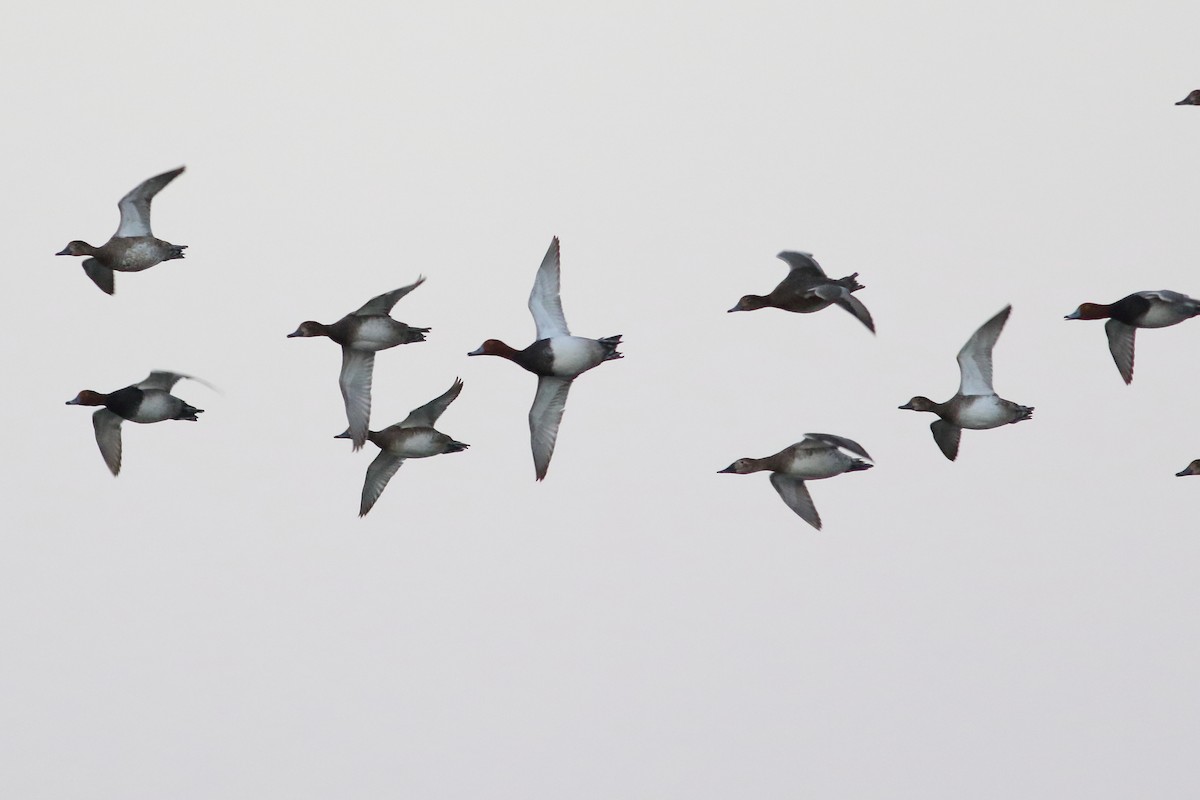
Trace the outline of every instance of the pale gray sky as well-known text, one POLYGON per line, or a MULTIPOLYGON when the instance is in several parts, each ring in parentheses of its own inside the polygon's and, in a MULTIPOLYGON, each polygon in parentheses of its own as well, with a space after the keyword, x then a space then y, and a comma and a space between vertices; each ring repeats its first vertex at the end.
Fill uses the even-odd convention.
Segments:
POLYGON ((949 798, 1196 797, 1200 480, 1172 476, 1200 452, 1195 406, 1200 321, 1138 335, 1136 380, 1126 388, 1110 360, 1102 325, 1061 319, 1079 304, 1161 287, 1200 295, 1195 249, 1200 110, 1172 105, 1200 83, 1199 9, 1183 3, 1110 2, 1073 10, 1041 3, 681 3, 339 4, 335 5, 74 3, 31 4, 0 30, 7 86, 1 210, 8 221, 1 357, 9 369, 0 595, 3 795, 24 798, 949 798), (365 520, 355 514, 370 451, 356 454, 332 436, 345 428, 334 344, 284 338, 303 319, 330 321, 423 273, 429 281, 397 305, 396 318, 432 329, 428 341, 378 355, 372 427, 394 423, 462 377, 466 388, 438 425, 470 451, 406 464, 365 520), (625 336, 625 358, 585 374, 573 389, 548 479, 535 485, 525 418, 537 380, 510 363, 464 356, 488 336, 528 345, 535 330, 524 301, 553 234, 562 237, 563 301, 573 333, 625 336), (999 394, 1037 409, 1033 422, 964 435, 958 463, 943 459, 922 416, 895 409, 915 393, 945 399, 958 385, 954 355, 975 329, 1008 302, 1015 308, 995 352, 999 394), (73 260, 52 255, 73 238, 102 243, 117 226, 116 200, 141 180, 183 163, 189 168, 154 200, 154 233, 189 248, 186 259, 117 278, 117 296, 102 295, 73 260), (81 389, 115 390, 155 368, 196 373, 225 392, 181 382, 176 394, 207 411, 197 424, 126 425, 124 471, 114 481, 97 452, 87 412, 62 405, 81 389), (782 504, 765 477, 715 474, 737 457, 772 454, 809 430, 853 437, 877 458, 877 468, 809 485, 826 530, 814 531, 782 504), (859 272, 878 337, 843 312, 725 314, 741 294, 766 292, 783 276, 780 249, 811 250, 833 276, 859 272))

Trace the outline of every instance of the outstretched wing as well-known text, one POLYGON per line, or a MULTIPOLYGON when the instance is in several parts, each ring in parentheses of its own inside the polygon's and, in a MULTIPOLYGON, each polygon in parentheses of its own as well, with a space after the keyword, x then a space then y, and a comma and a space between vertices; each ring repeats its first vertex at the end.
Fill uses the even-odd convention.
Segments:
POLYGON ((936 444, 948 460, 955 461, 958 452, 962 429, 957 425, 942 419, 938 419, 931 423, 930 427, 936 444))
POLYGON ((531 444, 537 480, 544 479, 554 450, 557 436, 572 380, 541 375, 533 404, 529 413, 529 423, 531 434, 531 444))
POLYGON ((456 378, 455 382, 445 393, 412 411, 397 427, 403 428, 408 427, 433 427, 445 410, 459 395, 463 386, 461 379, 456 378))
POLYGON ((339 384, 344 401, 354 451, 360 449, 367 439, 371 404, 374 354, 343 347, 343 358, 339 380, 339 384))
POLYGON ((993 360, 992 351, 1011 311, 1010 304, 981 326, 970 338, 959 352, 957 358, 961 375, 959 394, 964 395, 989 395, 994 393, 993 384, 993 360))
POLYGON ((424 276, 419 276, 417 280, 411 284, 375 297, 353 312, 353 315, 361 316, 380 315, 384 316, 389 315, 395 304, 402 298, 426 281, 424 276))
POLYGON ((115 237, 123 237, 152 236, 150 220, 150 208, 153 197, 184 170, 184 166, 153 177, 143 182, 124 196, 119 202, 120 222, 115 237))
POLYGON ((215 391, 219 391, 216 387, 206 381, 190 375, 168 371, 157 370, 151 372, 147 377, 135 385, 141 389, 158 389, 169 393, 180 379, 188 379, 199 383, 215 391))
POLYGON ((371 463, 368 468, 362 492, 359 516, 365 516, 371 509, 390 480, 406 460, 396 456, 386 450, 382 450, 371 463))
POLYGON ((528 303, 528 307, 534 319, 537 331, 537 340, 570 335, 561 304, 560 291, 560 246, 558 237, 554 237, 546 254, 538 270, 528 303))
POLYGON ((100 408, 92 416, 96 440, 104 461, 114 476, 118 475, 121 467, 122 455, 122 445, 121 428, 122 418, 105 408, 100 408))
POLYGON ((1130 384, 1133 377, 1136 329, 1116 319, 1110 319, 1105 326, 1110 352, 1117 367, 1125 383, 1130 384))
POLYGON ((799 479, 793 478, 781 473, 772 473, 770 480, 773 486, 788 507, 816 529, 820 530, 822 526, 820 519, 804 481, 799 479))
POLYGON ((777 258, 785 261, 793 272, 799 272, 817 277, 828 277, 811 253, 796 251, 784 251, 777 254, 777 258))
POLYGON ((875 334, 875 327, 870 313, 864 304, 851 294, 849 290, 843 286, 835 283, 827 283, 816 287, 812 292, 821 298, 833 302, 851 314, 875 334))

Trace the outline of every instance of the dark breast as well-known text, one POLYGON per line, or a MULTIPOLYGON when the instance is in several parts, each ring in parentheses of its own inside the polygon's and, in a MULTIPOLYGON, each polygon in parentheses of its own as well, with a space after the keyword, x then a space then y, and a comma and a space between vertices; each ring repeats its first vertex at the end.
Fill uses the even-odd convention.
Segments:
POLYGON ((1151 305, 1150 300, 1137 294, 1133 294, 1123 298, 1111 306, 1110 317, 1130 325, 1135 325, 1147 312, 1151 305))
POLYGON ((134 419, 143 399, 143 391, 135 386, 129 386, 108 394, 104 405, 112 412, 125 419, 134 419))
POLYGON ((518 353, 518 358, 513 359, 527 370, 540 376, 547 376, 552 375, 552 368, 553 356, 548 338, 536 342, 518 353))

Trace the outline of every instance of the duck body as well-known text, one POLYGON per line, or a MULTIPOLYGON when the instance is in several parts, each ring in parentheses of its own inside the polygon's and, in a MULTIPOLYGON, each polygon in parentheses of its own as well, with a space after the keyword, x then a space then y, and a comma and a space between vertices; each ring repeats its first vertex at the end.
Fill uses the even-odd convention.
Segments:
POLYGON ((718 473, 745 474, 762 471, 771 471, 771 484, 789 508, 816 529, 821 530, 822 524, 804 481, 824 479, 849 472, 871 469, 874 465, 863 460, 871 458, 858 443, 847 438, 829 434, 808 433, 803 440, 787 447, 773 455, 762 458, 741 458, 718 473))
POLYGON ((536 274, 528 305, 536 325, 537 339, 523 350, 518 350, 497 339, 488 339, 468 356, 492 355, 506 358, 539 377, 538 387, 528 417, 536 481, 544 479, 552 456, 570 388, 575 378, 602 363, 624 357, 616 348, 621 344, 621 335, 592 339, 570 335, 560 299, 560 242, 555 236, 536 274))
MULTIPOLYGON (((466 450, 470 445, 455 440, 433 427, 441 415, 461 392, 464 383, 457 379, 450 389, 438 397, 413 411, 402 421, 379 431, 368 431, 367 440, 379 447, 380 452, 368 467, 361 496, 359 516, 365 516, 371 509, 393 476, 407 459, 424 458, 466 450)), ((334 438, 352 438, 352 432, 348 429, 334 438)))
POLYGON ((1011 311, 1011 306, 1007 306, 976 331, 960 351, 957 357, 960 370, 960 390, 947 401, 938 403, 920 395, 914 397, 899 409, 935 413, 940 418, 929 425, 934 439, 945 458, 956 461, 962 429, 986 430, 1031 419, 1034 409, 999 397, 993 389, 992 351, 1011 311))
POLYGON ((410 285, 374 297, 361 307, 330 325, 311 320, 303 322, 287 338, 306 337, 327 337, 342 347, 342 366, 339 375, 339 387, 342 394, 354 450, 360 449, 367 440, 372 392, 374 353, 404 344, 426 341, 425 335, 432 329, 413 327, 390 317, 391 310, 398 301, 423 283, 425 279, 423 275, 410 285))
POLYGON ((789 274, 767 295, 744 295, 729 312, 750 311, 771 307, 795 313, 814 313, 835 304, 849 312, 873 333, 875 329, 872 317, 864 305, 850 294, 866 287, 857 282, 857 273, 838 279, 830 279, 810 253, 795 251, 783 251, 776 256, 789 265, 789 274))
POLYGON ((1086 320, 1107 319, 1105 330, 1111 355, 1126 385, 1132 383, 1134 366, 1136 329, 1170 327, 1200 314, 1200 301, 1181 293, 1169 290, 1135 292, 1111 304, 1084 303, 1064 318, 1070 320, 1086 320))
POLYGON ((97 444, 106 463, 114 476, 120 473, 122 454, 121 423, 127 421, 143 424, 149 424, 171 420, 197 421, 202 410, 171 394, 171 390, 178 381, 185 378, 202 383, 199 379, 178 373, 156 371, 140 382, 106 394, 84 389, 74 399, 67 401, 67 405, 104 406, 93 413, 93 423, 97 444))
POLYGON ((103 245, 97 247, 80 240, 72 240, 57 256, 88 256, 82 265, 86 274, 101 290, 110 295, 115 292, 114 272, 139 272, 166 261, 184 258, 185 245, 175 245, 152 235, 150 224, 150 208, 153 197, 185 169, 180 167, 147 180, 126 194, 119 203, 121 219, 117 232, 103 245))

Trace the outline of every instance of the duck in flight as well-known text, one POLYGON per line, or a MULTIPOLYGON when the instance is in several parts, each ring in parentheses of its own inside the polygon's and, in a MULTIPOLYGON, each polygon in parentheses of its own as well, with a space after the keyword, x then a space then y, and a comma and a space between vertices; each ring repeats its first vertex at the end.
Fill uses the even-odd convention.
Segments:
POLYGON ((821 530, 822 523, 805 484, 806 480, 824 479, 848 472, 870 469, 874 465, 861 459, 872 460, 863 447, 853 440, 830 434, 806 433, 804 439, 771 456, 763 458, 741 458, 718 473, 745 474, 761 471, 770 471, 772 485, 789 508, 816 529, 821 530))
POLYGON ((343 347, 339 384, 344 401, 354 451, 360 449, 367 440, 371 402, 374 356, 376 352, 403 344, 425 341, 425 334, 432 329, 412 327, 391 317, 390 312, 398 301, 423 283, 425 278, 421 275, 414 283, 372 298, 361 307, 332 324, 323 324, 312 320, 303 322, 288 338, 326 336, 343 347))
POLYGON ((1000 398, 993 389, 993 349, 1011 311, 1011 305, 1004 308, 975 332, 959 352, 957 358, 961 375, 959 391, 950 399, 942 403, 936 403, 923 396, 915 396, 899 409, 936 413, 940 417, 930 425, 935 442, 948 460, 955 461, 958 451, 962 429, 988 429, 1031 419, 1034 409, 1000 398))
MULTIPOLYGON (((412 411, 404 420, 380 431, 368 431, 368 439, 380 448, 380 452, 368 467, 361 497, 359 516, 365 516, 376 502, 388 483, 406 459, 431 457, 436 455, 463 451, 470 446, 434 429, 434 425, 446 409, 460 394, 464 383, 457 378, 451 388, 438 397, 412 411)), ((351 438, 351 432, 347 430, 334 438, 351 438)))
POLYGON ((621 344, 621 335, 595 339, 571 336, 566 322, 560 298, 560 246, 558 237, 554 237, 537 273, 527 304, 536 324, 536 341, 523 350, 517 350, 497 339, 488 339, 468 356, 491 355, 506 358, 538 376, 538 386, 529 415, 531 442, 536 477, 539 481, 545 478, 552 455, 570 387, 576 377, 606 361, 623 358, 616 348, 621 344))
POLYGON ((1064 318, 1070 320, 1091 320, 1109 318, 1105 326, 1110 352, 1121 376, 1126 384, 1130 384, 1133 378, 1136 328, 1159 328, 1172 326, 1200 314, 1200 302, 1181 293, 1167 290, 1137 292, 1110 304, 1084 303, 1064 318))
POLYGON ((101 406, 93 415, 95 437, 104 461, 114 476, 119 475, 122 458, 122 444, 121 425, 123 421, 147 424, 170 420, 198 421, 196 415, 204 412, 170 393, 174 386, 181 379, 193 380, 211 388, 209 384, 192 376, 166 371, 153 371, 142 381, 106 394, 84 389, 66 405, 101 406))
POLYGON ((147 269, 164 261, 184 258, 183 251, 188 245, 175 245, 155 237, 151 232, 150 215, 151 202, 157 193, 185 170, 184 166, 147 179, 128 193, 119 201, 120 221, 117 231, 103 246, 95 247, 81 240, 71 241, 57 256, 88 256, 82 265, 86 274, 101 290, 110 295, 115 291, 114 271, 135 272, 147 269))
POLYGON ((852 293, 866 287, 857 282, 857 273, 832 281, 809 252, 783 251, 776 256, 789 266, 789 274, 766 296, 744 295, 729 312, 757 310, 766 307, 773 307, 796 313, 814 313, 835 304, 849 312, 874 334, 875 328, 870 312, 852 293))

